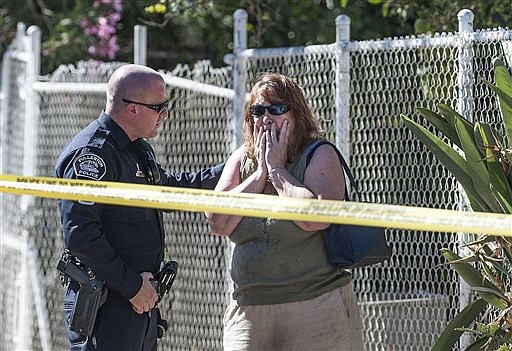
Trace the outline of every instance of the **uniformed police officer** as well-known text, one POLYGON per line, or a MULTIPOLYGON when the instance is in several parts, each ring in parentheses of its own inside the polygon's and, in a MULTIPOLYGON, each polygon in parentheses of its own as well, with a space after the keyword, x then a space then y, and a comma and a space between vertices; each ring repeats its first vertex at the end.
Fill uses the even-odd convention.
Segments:
MULTIPOLYGON (((161 211, 147 208, 127 207, 63 200, 59 202, 65 246, 80 262, 91 269, 99 280, 105 281, 109 290, 107 300, 98 311, 93 336, 87 337, 69 329, 70 318, 79 286, 71 281, 66 286, 64 309, 67 332, 71 350, 132 350, 137 351, 156 350, 156 314, 153 308, 158 297, 150 281, 162 262, 164 247, 164 235, 161 211)), ((196 187, 213 189, 222 170, 221 165, 195 173, 174 174, 165 172, 155 161, 153 148, 142 138, 156 137, 159 128, 168 114, 168 104, 165 82, 157 72, 147 67, 130 64, 119 67, 108 80, 106 106, 99 118, 77 134, 61 154, 56 163, 56 173, 57 177, 145 184, 158 184, 179 187, 196 187)))

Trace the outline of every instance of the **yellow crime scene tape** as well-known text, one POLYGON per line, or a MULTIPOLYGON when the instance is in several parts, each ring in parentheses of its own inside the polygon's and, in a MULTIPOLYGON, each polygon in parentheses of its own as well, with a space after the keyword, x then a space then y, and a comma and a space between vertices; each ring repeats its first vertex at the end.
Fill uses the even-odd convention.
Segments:
POLYGON ((65 179, 46 177, 32 177, 3 174, 0 177, 0 192, 22 195, 30 195, 47 198, 88 201, 106 204, 199 212, 206 211, 210 212, 244 216, 358 225, 403 229, 430 231, 471 233, 512 237, 512 215, 448 210, 407 206, 326 200, 285 198, 270 195, 242 193, 238 194, 205 190, 112 182, 65 179))

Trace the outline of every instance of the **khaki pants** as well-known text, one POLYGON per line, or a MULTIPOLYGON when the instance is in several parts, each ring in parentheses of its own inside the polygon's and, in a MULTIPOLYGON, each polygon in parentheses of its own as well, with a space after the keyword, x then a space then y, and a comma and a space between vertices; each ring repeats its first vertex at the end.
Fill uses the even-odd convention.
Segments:
POLYGON ((352 289, 352 283, 310 300, 283 304, 239 306, 233 300, 224 314, 224 334, 223 343, 225 351, 238 350, 291 350, 295 351, 309 350, 363 351, 361 320, 356 299, 352 289))

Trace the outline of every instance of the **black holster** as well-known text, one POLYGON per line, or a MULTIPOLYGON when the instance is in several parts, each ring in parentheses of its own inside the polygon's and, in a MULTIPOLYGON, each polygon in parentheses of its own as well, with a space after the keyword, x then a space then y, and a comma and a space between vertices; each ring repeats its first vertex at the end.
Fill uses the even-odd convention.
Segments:
MULTIPOLYGON (((157 304, 161 301, 162 297, 169 291, 174 281, 177 271, 178 267, 178 263, 174 261, 167 261, 156 275, 153 284, 158 294, 158 301, 155 303, 157 304)), ((161 318, 160 308, 156 307, 157 317, 157 338, 162 338, 165 333, 168 329, 168 324, 167 320, 161 318)))
POLYGON ((70 329, 88 337, 92 336, 98 310, 105 301, 108 293, 108 289, 105 285, 105 282, 101 281, 96 278, 91 270, 80 264, 80 262, 68 252, 66 251, 62 256, 57 265, 57 268, 60 272, 64 281, 69 281, 69 279, 79 284, 80 287, 77 293, 74 307, 72 313, 70 324, 70 329))

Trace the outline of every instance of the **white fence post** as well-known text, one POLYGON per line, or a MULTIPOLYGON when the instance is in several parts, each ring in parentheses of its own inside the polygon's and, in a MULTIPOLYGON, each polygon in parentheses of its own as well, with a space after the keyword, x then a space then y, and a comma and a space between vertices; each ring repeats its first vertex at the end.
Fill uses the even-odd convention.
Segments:
MULTIPOLYGON (((28 53, 28 60, 26 66, 26 71, 25 80, 23 88, 24 92, 25 106, 23 148, 23 175, 27 176, 31 176, 35 175, 36 165, 37 161, 35 155, 37 144, 37 130, 38 108, 35 93, 32 86, 40 72, 41 34, 41 29, 37 26, 30 26, 27 30, 24 40, 24 51, 28 53)), ((29 282, 27 262, 28 260, 28 232, 24 227, 22 230, 22 237, 24 244, 21 254, 22 260, 22 265, 20 275, 19 313, 17 346, 21 349, 25 349, 29 346, 32 339, 31 333, 33 329, 31 324, 32 320, 28 300, 29 282)), ((25 195, 21 197, 21 211, 25 213, 33 202, 33 197, 25 195)))
POLYGON ((473 23, 474 15, 470 10, 464 9, 458 12, 459 32, 461 43, 459 51, 458 91, 459 89, 457 108, 458 112, 467 119, 471 121, 473 120, 473 115, 472 117, 474 107, 473 94, 474 75, 473 70, 473 42, 472 38, 473 30, 473 23))
POLYGON ((11 49, 7 49, 2 58, 2 65, 0 93, 0 173, 5 173, 4 165, 5 157, 5 152, 4 148, 8 148, 7 141, 8 115, 9 103, 9 99, 10 75, 12 60, 11 59, 11 49))
MULTIPOLYGON (((470 121, 474 121, 473 114, 474 105, 473 94, 474 79, 473 64, 473 44, 472 35, 474 30, 473 25, 474 14, 469 9, 463 9, 457 13, 458 19, 460 41, 459 54, 458 81, 458 89, 457 112, 470 121)), ((459 276, 459 309, 461 310, 469 304, 472 300, 472 294, 469 285, 459 276)), ((459 183, 458 187, 460 195, 458 207, 460 211, 467 211, 469 207, 469 202, 461 185, 459 183)), ((466 333, 460 338, 461 349, 466 349, 472 342, 472 337, 466 333)), ((459 247, 472 239, 472 235, 464 233, 459 233, 459 247)))
POLYGON ((350 18, 345 15, 341 15, 336 18, 336 42, 337 46, 336 55, 336 120, 335 128, 336 134, 336 144, 350 166, 350 53, 347 47, 350 39, 350 18))
MULTIPOLYGON (((28 52, 28 58, 26 75, 24 84, 25 112, 24 139, 23 162, 23 175, 27 176, 31 176, 35 175, 36 163, 35 155, 37 142, 37 121, 39 113, 38 108, 38 102, 32 85, 40 74, 41 36, 41 29, 37 26, 31 26, 27 29, 26 44, 26 52, 28 52)), ((24 203, 21 208, 25 210, 29 203, 24 203)), ((23 201, 28 201, 26 196, 23 201)))
POLYGON ((231 144, 231 151, 236 150, 242 143, 242 131, 245 106, 246 101, 245 100, 246 91, 245 86, 246 81, 245 72, 242 66, 242 58, 239 54, 244 50, 247 49, 247 20, 248 16, 246 10, 239 9, 234 12, 234 43, 233 82, 233 87, 235 94, 233 101, 233 117, 231 126, 233 134, 231 144))
POLYGON ((134 25, 134 63, 145 66, 147 63, 147 27, 143 25, 134 25))

